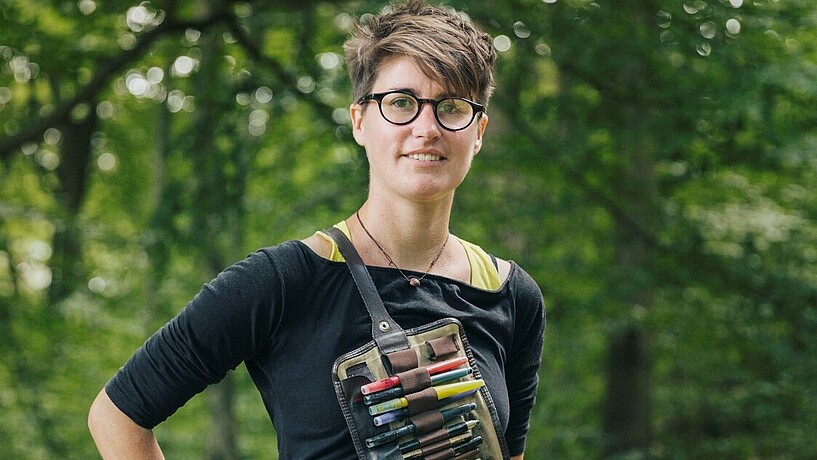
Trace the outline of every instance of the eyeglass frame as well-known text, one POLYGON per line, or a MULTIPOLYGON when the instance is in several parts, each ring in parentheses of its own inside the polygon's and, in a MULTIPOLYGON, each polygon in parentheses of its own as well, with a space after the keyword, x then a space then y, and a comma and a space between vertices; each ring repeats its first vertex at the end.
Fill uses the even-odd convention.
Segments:
POLYGON ((422 110, 423 104, 431 104, 434 116, 439 126, 448 131, 457 132, 465 129, 469 127, 480 113, 485 113, 485 107, 478 103, 462 97, 447 97, 443 99, 437 100, 426 98, 421 98, 409 92, 401 90, 393 90, 379 93, 371 93, 363 96, 356 102, 361 105, 365 102, 374 101, 378 102, 378 108, 382 118, 393 125, 402 126, 410 124, 418 118, 422 110), (399 123, 389 120, 383 112, 382 105, 383 98, 391 94, 395 93, 407 95, 416 100, 418 104, 417 111, 413 117, 407 121, 399 123), (454 99, 464 101, 470 105, 473 111, 472 116, 468 123, 461 128, 453 129, 448 127, 441 121, 437 110, 440 103, 444 101, 454 99))

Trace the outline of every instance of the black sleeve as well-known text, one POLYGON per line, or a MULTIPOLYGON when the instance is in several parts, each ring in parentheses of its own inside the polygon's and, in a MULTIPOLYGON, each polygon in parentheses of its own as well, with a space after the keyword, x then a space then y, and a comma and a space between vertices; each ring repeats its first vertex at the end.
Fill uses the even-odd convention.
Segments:
POLYGON ((506 379, 508 387, 510 406, 509 424, 506 433, 506 439, 511 455, 518 455, 524 452, 526 439, 530 424, 530 415, 535 402, 538 383, 538 370, 540 366, 546 320, 544 301, 541 291, 533 279, 519 267, 515 267, 519 273, 518 280, 511 285, 515 311, 513 341, 506 365, 506 379))
POLYGON ((227 372, 253 356, 270 342, 281 320, 283 304, 297 300, 287 297, 304 290, 287 288, 287 284, 303 282, 308 269, 306 260, 296 244, 285 243, 275 247, 259 251, 223 271, 196 295, 179 314, 148 339, 144 344, 106 385, 106 392, 117 407, 142 427, 151 429, 167 418, 208 385, 221 381, 227 372))

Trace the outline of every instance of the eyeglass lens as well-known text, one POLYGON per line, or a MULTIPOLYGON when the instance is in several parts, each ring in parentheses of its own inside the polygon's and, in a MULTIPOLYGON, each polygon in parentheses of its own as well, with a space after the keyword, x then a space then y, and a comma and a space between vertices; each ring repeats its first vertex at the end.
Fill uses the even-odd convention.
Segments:
MULTIPOLYGON (((405 93, 394 92, 384 95, 380 103, 380 109, 383 116, 387 121, 396 124, 405 124, 411 122, 420 111, 421 105, 416 97, 405 93)), ((452 130, 458 130, 467 127, 474 118, 474 110, 470 103, 462 99, 451 98, 438 101, 430 101, 435 107, 435 114, 438 121, 443 127, 452 130)))

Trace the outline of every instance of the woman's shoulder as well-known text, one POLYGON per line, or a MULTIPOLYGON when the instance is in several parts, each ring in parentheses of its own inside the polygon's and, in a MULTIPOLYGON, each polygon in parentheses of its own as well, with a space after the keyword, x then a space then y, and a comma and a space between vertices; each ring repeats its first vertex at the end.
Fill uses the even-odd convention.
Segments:
POLYGON ((321 232, 317 232, 312 235, 299 241, 311 250, 316 255, 324 259, 333 260, 336 258, 337 250, 337 246, 321 232))
POLYGON ((466 255, 471 271, 471 284, 477 287, 489 290, 497 290, 501 288, 509 278, 511 272, 512 264, 508 261, 497 257, 488 252, 481 247, 464 239, 457 237, 466 255))
POLYGON ((242 260, 236 263, 239 265, 247 263, 259 266, 279 266, 309 263, 310 251, 298 240, 289 240, 274 245, 261 247, 249 254, 242 260))
POLYGON ((526 303, 539 304, 544 304, 543 294, 540 286, 532 276, 515 262, 509 262, 510 266, 510 273, 506 283, 517 300, 524 300, 526 303))
POLYGON ((242 259, 225 268, 210 284, 222 285, 227 284, 249 287, 254 286, 260 289, 269 286, 270 280, 276 279, 285 284, 307 281, 312 278, 317 268, 315 264, 315 258, 307 246, 297 240, 290 240, 271 246, 262 247, 248 254, 242 259))

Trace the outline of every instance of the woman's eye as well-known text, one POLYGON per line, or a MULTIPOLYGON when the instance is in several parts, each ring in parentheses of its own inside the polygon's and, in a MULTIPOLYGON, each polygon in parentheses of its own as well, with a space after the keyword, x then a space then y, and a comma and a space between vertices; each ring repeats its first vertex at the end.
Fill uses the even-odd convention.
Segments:
POLYGON ((460 113, 464 111, 463 107, 454 100, 445 100, 441 101, 438 107, 438 112, 445 114, 456 114, 460 113))
POLYGON ((400 97, 402 98, 397 98, 392 101, 391 104, 394 108, 405 109, 411 108, 415 105, 413 99, 405 97, 400 97))
POLYGON ((438 107, 438 111, 449 114, 457 112, 458 110, 455 104, 451 101, 442 101, 439 105, 438 107))

